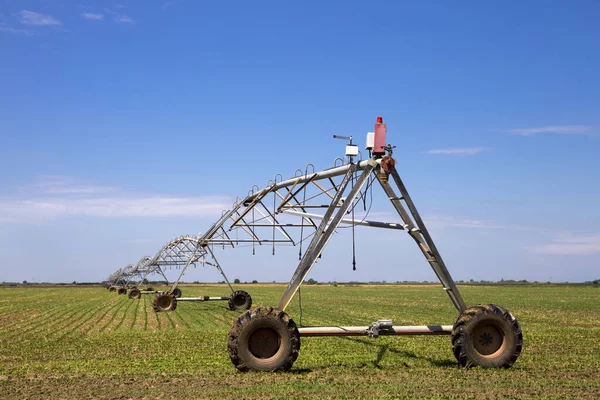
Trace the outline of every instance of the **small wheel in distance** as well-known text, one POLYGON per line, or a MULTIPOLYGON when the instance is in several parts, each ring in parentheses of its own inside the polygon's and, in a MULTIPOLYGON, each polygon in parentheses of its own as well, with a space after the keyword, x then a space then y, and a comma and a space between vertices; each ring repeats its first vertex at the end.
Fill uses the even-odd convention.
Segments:
POLYGON ((148 287, 144 290, 146 291, 150 291, 150 292, 155 290, 151 287, 148 287))
POLYGON ((173 289, 172 293, 175 298, 180 298, 182 295, 182 290, 180 288, 177 288, 173 289))
POLYGON ((140 299, 141 297, 141 292, 140 290, 136 288, 133 288, 129 291, 128 296, 131 299, 140 299))
POLYGON ((117 289, 113 286, 111 286, 109 289, 110 292, 113 292, 117 289))
POLYGON ((154 299, 153 303, 153 307, 156 312, 161 312, 174 311, 177 306, 177 301, 175 297, 170 294, 166 293, 159 293, 154 299))
POLYGON ((120 295, 125 295, 127 293, 127 289, 123 287, 120 287, 117 292, 120 295))
POLYGON ((234 323, 229 332, 228 341, 228 350, 231 361, 238 370, 243 372, 250 371, 286 371, 290 369, 298 356, 300 345, 300 335, 295 323, 285 312, 273 307, 259 307, 241 315, 234 323))
POLYGON ((241 291, 236 291, 232 293, 228 301, 228 303, 230 310, 249 310, 252 305, 252 299, 249 293, 239 290, 241 291))
POLYGON ((453 352, 461 366, 468 368, 478 366, 488 368, 511 367, 516 361, 522 351, 523 337, 519 324, 513 315, 507 310, 493 304, 474 306, 466 309, 459 317, 453 327, 451 338, 453 352))

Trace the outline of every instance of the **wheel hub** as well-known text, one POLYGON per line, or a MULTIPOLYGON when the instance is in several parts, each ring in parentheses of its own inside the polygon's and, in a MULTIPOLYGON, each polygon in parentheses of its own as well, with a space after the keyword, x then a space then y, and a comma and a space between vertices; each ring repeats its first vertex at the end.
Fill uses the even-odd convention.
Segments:
POLYGON ((236 306, 240 306, 244 305, 245 301, 246 301, 246 297, 243 295, 238 295, 234 297, 233 301, 236 306))
POLYGON ((505 342, 503 331, 494 325, 487 324, 476 328, 473 333, 473 344, 477 352, 483 356, 490 356, 502 349, 505 342))
POLYGON ((168 296, 161 296, 157 302, 159 307, 163 309, 167 309, 171 304, 171 298, 168 296))
POLYGON ((276 354, 280 347, 280 343, 281 339, 279 335, 275 330, 268 328, 259 328, 250 335, 248 346, 249 350, 255 357, 263 359, 272 357, 276 354))

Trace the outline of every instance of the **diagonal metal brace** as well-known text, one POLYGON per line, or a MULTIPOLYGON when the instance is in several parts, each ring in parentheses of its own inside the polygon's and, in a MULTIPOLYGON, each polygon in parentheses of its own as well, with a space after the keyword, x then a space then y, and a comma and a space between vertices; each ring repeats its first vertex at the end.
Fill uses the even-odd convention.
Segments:
POLYGON ((362 175, 357 180, 354 186, 350 191, 342 205, 338 208, 346 188, 350 182, 354 174, 358 169, 357 165, 351 165, 344 177, 334 197, 298 266, 279 302, 278 308, 284 310, 288 305, 314 264, 331 237, 340 224, 347 211, 352 205, 357 195, 366 183, 368 178, 378 164, 371 158, 364 168, 362 175))

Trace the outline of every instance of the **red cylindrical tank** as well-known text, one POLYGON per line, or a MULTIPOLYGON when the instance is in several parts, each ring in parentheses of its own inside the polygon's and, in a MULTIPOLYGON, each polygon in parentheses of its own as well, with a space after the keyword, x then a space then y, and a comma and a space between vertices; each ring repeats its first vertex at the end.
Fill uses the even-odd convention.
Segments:
POLYGON ((383 123, 383 118, 378 115, 376 124, 374 126, 374 142, 373 155, 378 156, 384 156, 385 152, 384 148, 386 144, 386 130, 387 132, 386 124, 383 123))

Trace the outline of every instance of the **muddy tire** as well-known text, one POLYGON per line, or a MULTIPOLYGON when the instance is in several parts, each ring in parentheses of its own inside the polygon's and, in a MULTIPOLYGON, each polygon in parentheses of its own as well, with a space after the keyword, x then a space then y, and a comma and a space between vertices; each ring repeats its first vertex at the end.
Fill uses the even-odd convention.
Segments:
POLYGON ((140 290, 136 288, 133 288, 129 291, 128 296, 131 299, 136 299, 136 300, 141 298, 141 292, 140 290))
POLYGON ((117 291, 118 295, 125 295, 127 293, 127 289, 123 287, 119 287, 117 291))
POLYGON ((113 292, 117 289, 115 287, 111 286, 109 289, 110 292, 113 292))
POLYGON ((300 336, 295 323, 285 312, 273 307, 259 307, 241 315, 234 323, 229 332, 228 341, 228 353, 233 364, 240 372, 253 371, 286 371, 290 369, 298 356, 300 345, 300 336))
POLYGON ((153 307, 156 312, 163 312, 174 311, 177 306, 177 301, 175 297, 170 294, 166 293, 162 293, 157 295, 154 299, 153 303, 153 307))
POLYGON ((172 293, 175 298, 180 298, 182 295, 182 290, 180 288, 177 288, 173 289, 172 293))
POLYGON ((249 293, 245 291, 236 291, 231 294, 228 303, 230 310, 249 310, 252 305, 252 299, 249 293))
POLYGON ((460 365, 467 368, 479 366, 485 368, 511 367, 516 361, 522 351, 523 338, 519 323, 509 311, 493 304, 470 307, 460 315, 453 327, 451 338, 453 352, 460 365))

